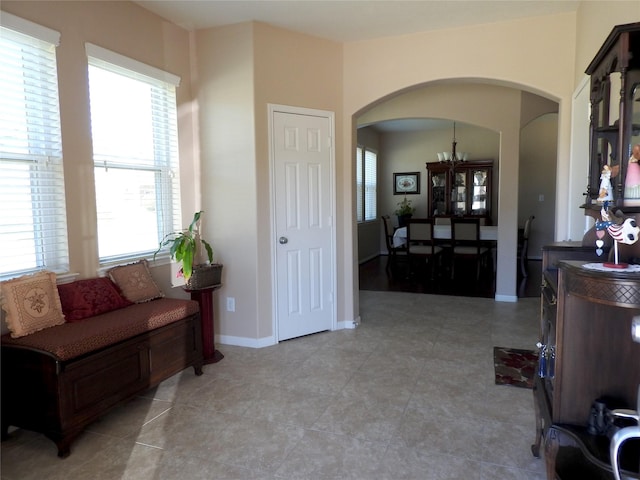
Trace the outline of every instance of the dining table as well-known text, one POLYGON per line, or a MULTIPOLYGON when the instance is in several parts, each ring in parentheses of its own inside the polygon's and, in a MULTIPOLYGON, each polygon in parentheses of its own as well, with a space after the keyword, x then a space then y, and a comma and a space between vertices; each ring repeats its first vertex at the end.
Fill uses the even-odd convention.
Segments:
MULTIPOLYGON (((498 231, 498 225, 484 225, 480 227, 480 240, 485 241, 497 241, 498 231)), ((434 225, 434 239, 443 240, 451 239, 451 226, 446 224, 442 225, 434 225)), ((394 232, 393 239, 393 247, 401 247, 406 245, 407 233, 407 227, 400 227, 394 232)))

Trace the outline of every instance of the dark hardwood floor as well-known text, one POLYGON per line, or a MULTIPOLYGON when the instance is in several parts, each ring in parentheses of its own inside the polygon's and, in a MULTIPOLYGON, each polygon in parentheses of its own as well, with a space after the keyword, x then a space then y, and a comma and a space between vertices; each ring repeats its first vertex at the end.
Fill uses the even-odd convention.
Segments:
MULTIPOLYGON (((446 269, 442 275, 434 275, 433 280, 429 271, 418 272, 410 276, 405 259, 400 260, 396 268, 387 269, 388 256, 379 256, 360 265, 359 272, 360 290, 393 291, 494 298, 495 294, 495 276, 492 267, 485 268, 481 271, 480 280, 476 281, 475 269, 474 265, 456 267, 456 280, 451 280, 446 269)), ((517 293, 519 297, 539 297, 541 284, 541 260, 528 260, 528 276, 524 279, 518 271, 517 279, 518 283, 517 293)))

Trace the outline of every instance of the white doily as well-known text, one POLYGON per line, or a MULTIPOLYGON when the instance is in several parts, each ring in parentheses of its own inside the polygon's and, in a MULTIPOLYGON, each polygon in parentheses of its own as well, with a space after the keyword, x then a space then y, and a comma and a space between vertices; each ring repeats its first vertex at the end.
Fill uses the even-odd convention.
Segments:
POLYGON ((625 268, 615 268, 607 267, 602 263, 589 263, 581 266, 586 269, 598 271, 615 272, 640 272, 640 265, 629 265, 625 268))

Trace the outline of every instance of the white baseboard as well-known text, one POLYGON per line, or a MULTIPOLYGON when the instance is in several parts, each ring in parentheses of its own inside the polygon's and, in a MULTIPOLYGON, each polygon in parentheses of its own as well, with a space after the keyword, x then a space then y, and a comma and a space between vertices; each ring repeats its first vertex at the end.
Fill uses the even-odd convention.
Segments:
POLYGON ((514 303, 518 301, 518 297, 517 296, 507 295, 502 295, 496 294, 495 297, 495 301, 500 302, 509 302, 514 303))
POLYGON ((222 335, 218 337, 218 343, 225 345, 239 346, 243 347, 256 348, 262 348, 274 345, 278 343, 273 336, 256 339, 252 338, 231 336, 226 335, 222 335))
POLYGON ((338 322, 336 330, 347 329, 356 329, 360 322, 360 318, 359 317, 355 320, 354 320, 338 322))
MULTIPOLYGON (((278 344, 274 336, 267 337, 256 339, 252 338, 224 335, 220 335, 217 339, 217 343, 224 345, 228 345, 252 348, 262 348, 278 344)), ((354 329, 360 324, 360 319, 359 316, 356 320, 342 321, 337 323, 336 330, 349 329, 354 329)))

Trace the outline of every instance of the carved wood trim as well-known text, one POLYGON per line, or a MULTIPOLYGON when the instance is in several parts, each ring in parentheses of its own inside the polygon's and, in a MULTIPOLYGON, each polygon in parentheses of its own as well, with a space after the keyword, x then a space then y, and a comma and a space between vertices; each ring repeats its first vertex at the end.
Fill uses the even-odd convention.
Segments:
POLYGON ((626 308, 640 308, 640 282, 636 279, 623 278, 620 274, 614 276, 607 272, 601 272, 587 271, 578 266, 571 264, 569 267, 569 262, 563 262, 563 266, 566 265, 571 274, 566 276, 566 289, 568 294, 587 299, 591 302, 626 308))

